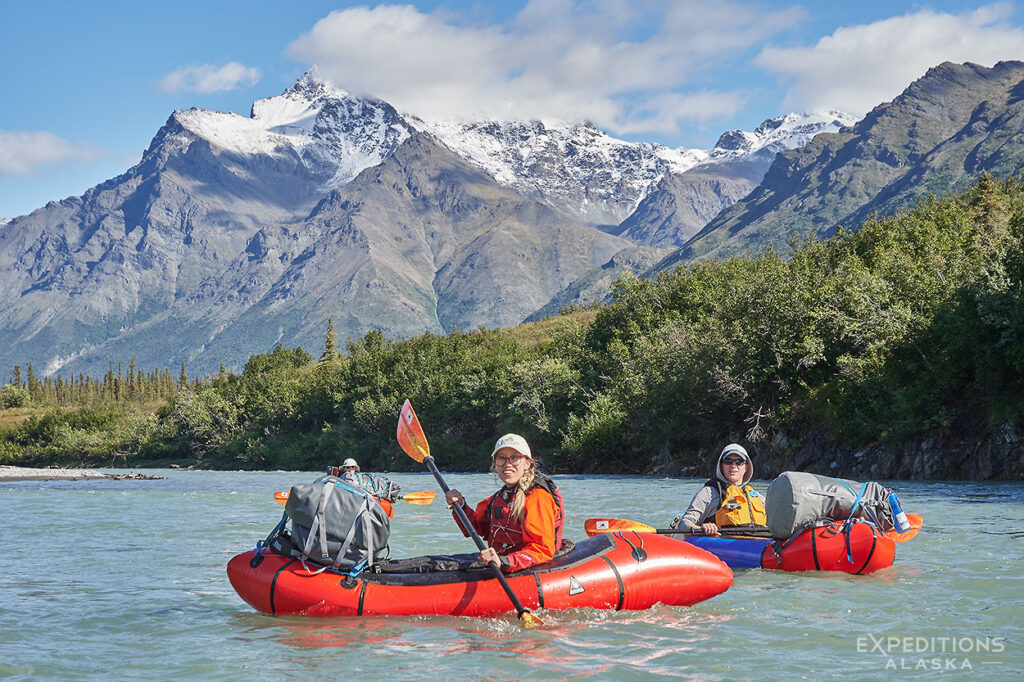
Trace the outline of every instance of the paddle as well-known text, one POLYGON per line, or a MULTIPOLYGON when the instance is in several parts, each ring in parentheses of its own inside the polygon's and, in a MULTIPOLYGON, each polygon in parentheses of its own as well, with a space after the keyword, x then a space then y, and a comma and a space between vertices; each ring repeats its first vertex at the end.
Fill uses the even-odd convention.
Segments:
MULTIPOLYGON (((707 535, 702 531, 691 529, 658 529, 648 525, 633 521, 611 518, 592 518, 585 521, 585 530, 588 536, 617 532, 632 532, 666 534, 675 534, 701 536, 707 535)), ((771 537, 767 528, 762 527, 744 528, 736 528, 727 527, 719 529, 719 533, 724 536, 771 537)))
POLYGON ((417 492, 408 493, 399 497, 398 499, 417 505, 428 505, 436 498, 436 491, 419 491, 417 492))
MULTIPOLYGON (((417 505, 428 505, 436 498, 436 491, 416 491, 395 498, 409 503, 417 505)), ((283 505, 287 502, 290 491, 280 490, 273 494, 274 498, 278 503, 283 505)))
MULTIPOLYGON (((607 518, 585 520, 585 530, 588 536, 593 536, 598 534, 627 531, 663 534, 677 534, 699 536, 704 536, 704 532, 691 529, 657 529, 648 525, 628 520, 607 518)), ((882 533, 887 537, 898 543, 910 540, 920 531, 923 521, 921 515, 908 513, 907 517, 911 525, 911 529, 901 534, 893 529, 882 533)), ((719 533, 724 536, 747 536, 771 538, 770 534, 766 528, 753 528, 749 529, 725 527, 719 529, 719 533)))
POLYGON ((908 541, 917 535, 921 528, 923 521, 921 514, 908 513, 907 517, 910 524, 911 528, 903 533, 899 533, 894 529, 884 532, 885 536, 891 539, 895 542, 899 543, 908 541))
MULTIPOLYGON (((442 490, 446 493, 450 490, 436 466, 430 453, 426 437, 409 400, 406 400, 401 410, 397 431, 398 441, 405 453, 418 462, 425 463, 437 481, 442 490)), ((497 563, 491 563, 490 567, 517 612, 522 627, 531 628, 543 625, 541 620, 523 606, 509 584, 497 563)), ((464 511, 461 504, 452 506, 463 528, 469 533, 479 550, 483 551, 487 546, 476 531, 464 511)))

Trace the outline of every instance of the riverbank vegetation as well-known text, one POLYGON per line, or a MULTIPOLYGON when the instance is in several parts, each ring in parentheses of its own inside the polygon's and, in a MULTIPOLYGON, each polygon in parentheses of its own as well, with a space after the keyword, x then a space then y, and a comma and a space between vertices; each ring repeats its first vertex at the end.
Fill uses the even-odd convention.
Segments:
MULTIPOLYGON (((823 239, 808 237, 744 258, 694 263, 648 280, 627 275, 616 282, 614 303, 512 328, 423 336, 395 342, 374 331, 338 349, 330 326, 317 360, 301 349, 278 348, 250 359, 240 374, 224 370, 201 381, 171 381, 167 371, 154 373, 165 393, 134 401, 100 396, 77 402, 32 394, 11 407, 40 412, 0 427, 0 464, 185 463, 209 467, 318 469, 352 455, 368 470, 398 470, 419 466, 403 455, 395 442, 396 415, 406 397, 414 404, 439 462, 445 468, 482 470, 493 439, 508 430, 524 434, 551 470, 564 471, 639 472, 670 459, 684 464, 726 440, 745 440, 756 445, 791 442, 815 433, 842 444, 897 443, 937 430, 979 433, 1020 415, 1024 399, 1024 182, 986 178, 962 196, 925 200, 910 211, 823 239)), ((1 395, 22 389, 11 381, 1 395)))

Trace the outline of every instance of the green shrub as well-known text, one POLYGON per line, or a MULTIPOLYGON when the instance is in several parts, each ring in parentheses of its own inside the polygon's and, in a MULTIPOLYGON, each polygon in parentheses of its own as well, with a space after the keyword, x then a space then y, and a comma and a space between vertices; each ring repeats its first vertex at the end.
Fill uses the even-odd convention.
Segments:
POLYGON ((2 408, 17 408, 28 407, 30 400, 30 396, 29 392, 26 388, 9 385, 5 385, 0 392, 0 399, 2 399, 2 408))

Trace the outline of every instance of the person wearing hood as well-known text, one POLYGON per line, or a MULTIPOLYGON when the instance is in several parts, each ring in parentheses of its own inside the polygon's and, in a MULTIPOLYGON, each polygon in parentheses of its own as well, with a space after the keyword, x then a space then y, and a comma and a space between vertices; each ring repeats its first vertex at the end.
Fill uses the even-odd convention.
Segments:
MULTIPOLYGON (((479 559, 488 564, 499 564, 503 572, 513 572, 550 561, 563 546, 564 508, 561 493, 551 479, 539 471, 527 441, 517 434, 506 434, 497 440, 491 455, 492 469, 504 486, 494 494, 480 502, 474 509, 469 507, 458 489, 451 489, 445 494, 449 507, 459 504, 475 529, 489 546, 479 553, 479 559)), ((455 515, 464 534, 470 535, 455 515)))
POLYGON ((729 526, 766 526, 765 501, 749 483, 753 476, 753 462, 745 448, 734 443, 725 446, 717 459, 716 477, 708 480, 692 499, 687 510, 675 518, 670 527, 688 528, 712 536, 720 535, 719 528, 729 526))

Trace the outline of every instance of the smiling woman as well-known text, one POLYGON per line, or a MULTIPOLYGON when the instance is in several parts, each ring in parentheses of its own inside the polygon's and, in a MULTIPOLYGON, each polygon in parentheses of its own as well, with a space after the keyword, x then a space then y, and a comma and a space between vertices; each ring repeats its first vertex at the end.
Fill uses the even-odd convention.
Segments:
MULTIPOLYGON (((498 439, 492 452, 492 468, 504 485, 498 492, 481 502, 473 510, 467 506, 461 493, 454 488, 445 495, 449 506, 460 505, 477 532, 486 540, 489 546, 480 553, 480 559, 488 563, 499 562, 504 572, 516 571, 549 561, 563 548, 564 503, 557 487, 551 479, 539 471, 527 441, 517 434, 508 434, 498 439)), ((465 535, 469 536, 468 529, 462 528, 465 535)))

